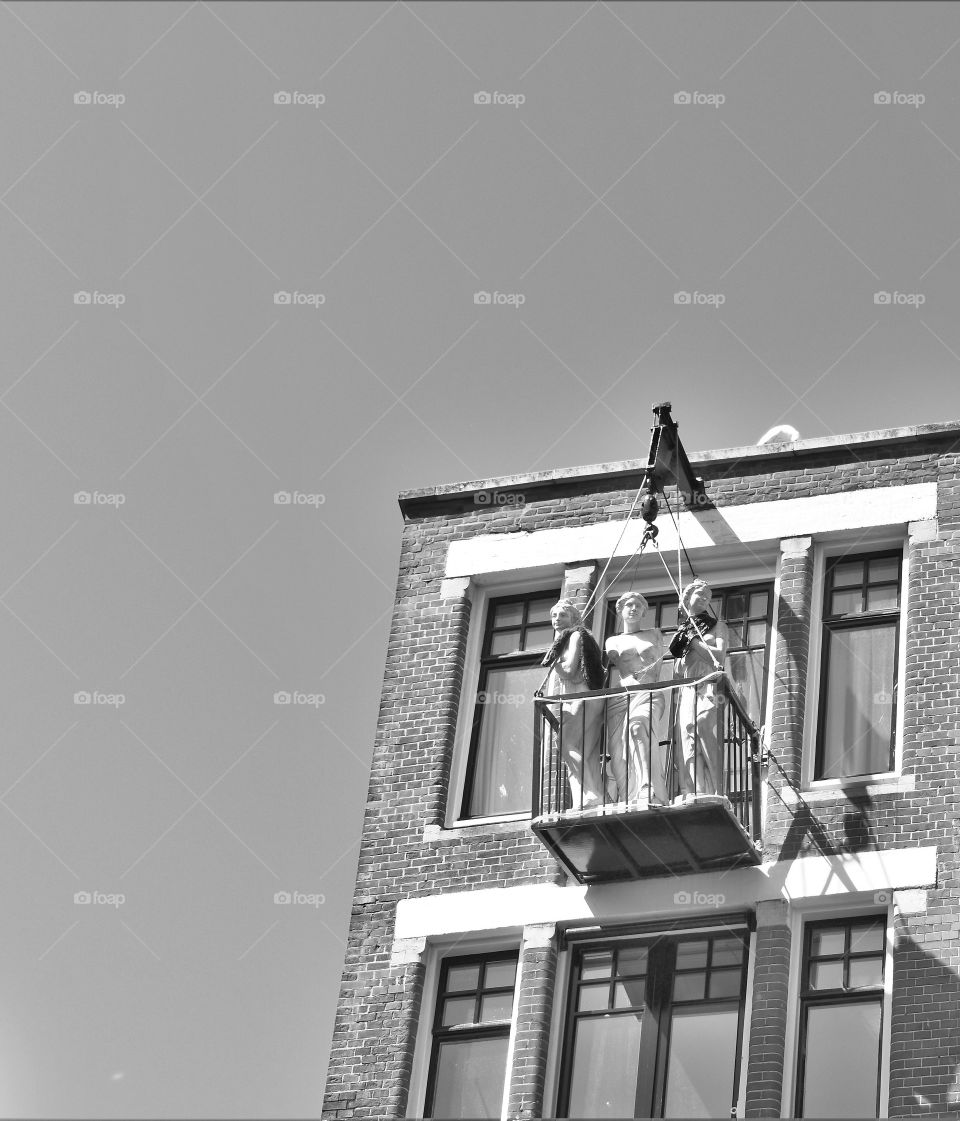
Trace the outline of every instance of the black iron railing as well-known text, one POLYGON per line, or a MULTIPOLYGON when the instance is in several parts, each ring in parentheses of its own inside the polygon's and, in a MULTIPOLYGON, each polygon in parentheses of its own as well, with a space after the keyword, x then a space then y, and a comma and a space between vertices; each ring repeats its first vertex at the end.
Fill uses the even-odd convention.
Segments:
POLYGON ((693 684, 685 679, 554 696, 535 698, 533 798, 533 820, 562 816, 569 819, 723 799, 753 842, 760 841, 760 734, 726 675, 718 672, 693 684))

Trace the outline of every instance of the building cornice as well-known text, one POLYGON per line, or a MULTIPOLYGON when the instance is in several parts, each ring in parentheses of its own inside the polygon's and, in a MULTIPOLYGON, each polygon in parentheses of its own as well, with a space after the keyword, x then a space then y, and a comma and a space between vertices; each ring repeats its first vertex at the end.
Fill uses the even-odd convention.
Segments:
MULTIPOLYGON (((731 468, 744 463, 752 474, 760 472, 768 465, 771 472, 782 469, 793 460, 802 459, 814 463, 819 459, 830 462, 846 451, 853 460, 860 458, 858 451, 870 450, 872 458, 878 458, 881 450, 894 457, 908 446, 942 443, 952 437, 960 443, 960 420, 800 440, 790 443, 757 445, 701 451, 689 454, 691 465, 709 478, 730 473, 731 468)), ((551 491, 583 490, 595 486, 597 490, 638 486, 647 466, 647 459, 630 459, 603 463, 458 482, 402 491, 397 498, 405 518, 430 516, 453 504, 485 505, 475 499, 484 492, 511 493, 522 491, 529 502, 531 491, 538 491, 537 498, 548 498, 551 491)))

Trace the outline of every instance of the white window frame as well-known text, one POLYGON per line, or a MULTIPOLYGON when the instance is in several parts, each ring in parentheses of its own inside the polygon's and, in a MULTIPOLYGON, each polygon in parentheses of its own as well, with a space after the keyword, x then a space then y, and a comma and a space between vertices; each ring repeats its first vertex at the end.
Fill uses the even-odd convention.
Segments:
POLYGON ((424 983, 422 992, 407 1101, 406 1117, 423 1117, 433 1046, 433 1029, 441 964, 446 958, 482 954, 493 954, 517 949, 518 964, 509 1037, 501 1117, 506 1117, 510 1087, 521 984, 522 958, 522 935, 519 927, 516 932, 495 937, 472 937, 460 936, 430 943, 427 947, 424 983))
POLYGON ((780 1116, 784 1118, 794 1118, 798 1063, 798 1048, 801 1010, 800 1001, 800 981, 803 959, 804 930, 806 923, 821 920, 857 918, 870 914, 885 915, 886 933, 881 1032, 879 1118, 888 1118, 893 977, 894 925, 893 916, 893 891, 881 891, 866 897, 843 895, 828 903, 821 900, 791 904, 789 922, 791 949, 788 989, 782 1098, 780 1116))
POLYGON ((814 543, 813 582, 811 599, 807 683, 802 749, 801 788, 806 791, 840 792, 851 787, 879 794, 882 790, 871 791, 871 787, 889 785, 896 789, 903 780, 903 752, 904 690, 908 620, 909 555, 907 527, 887 528, 881 532, 838 535, 814 543), (826 561, 850 550, 863 554, 898 548, 902 550, 897 669, 897 706, 894 742, 894 765, 893 770, 840 778, 815 779, 817 736, 821 707, 820 686, 823 640, 823 602, 826 561))
MULTIPOLYGON (((481 653, 487 613, 491 600, 503 596, 530 593, 563 585, 564 570, 548 569, 484 584, 470 582, 471 614, 460 694, 443 829, 461 829, 500 823, 525 821, 531 818, 530 810, 478 818, 460 818, 468 764, 481 665, 481 653)), ((531 753, 533 726, 531 722, 531 753)))

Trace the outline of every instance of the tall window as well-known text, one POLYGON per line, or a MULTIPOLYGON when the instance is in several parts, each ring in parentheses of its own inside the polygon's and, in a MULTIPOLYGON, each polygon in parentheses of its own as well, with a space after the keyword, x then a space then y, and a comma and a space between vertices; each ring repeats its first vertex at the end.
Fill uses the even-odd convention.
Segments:
POLYGON ((796 1117, 878 1117, 886 923, 883 915, 868 918, 810 923, 806 926, 801 981, 801 1002, 796 1109, 796 1117))
MULTIPOLYGON (((714 589, 712 608, 730 630, 730 642, 725 667, 730 678, 738 689, 748 713, 757 724, 762 723, 765 704, 769 641, 772 626, 773 590, 769 582, 714 589)), ((675 594, 647 597, 651 609, 644 626, 661 628, 668 640, 677 627, 679 610, 675 594)), ((615 598, 608 601, 606 636, 616 633, 615 598)), ((611 688, 618 683, 613 679, 611 688)))
POLYGON ((746 931, 681 935, 586 947, 574 953, 558 1115, 573 1117, 728 1117, 736 1095, 746 973, 746 931))
POLYGON ((474 818, 529 811, 531 799, 534 694, 544 680, 546 670, 540 664, 554 637, 549 612, 560 596, 559 590, 491 599, 488 607, 481 653, 481 663, 461 817, 474 818))
POLYGON ((835 558, 827 562, 824 588, 820 703, 815 776, 816 780, 879 773, 894 769, 894 752, 902 553, 898 551, 835 558))
POLYGON ((425 1107, 425 1117, 460 1118, 498 1118, 501 1114, 506 1075, 507 1053, 519 954, 515 952, 449 958, 442 962, 433 1031, 433 1042, 425 1107))

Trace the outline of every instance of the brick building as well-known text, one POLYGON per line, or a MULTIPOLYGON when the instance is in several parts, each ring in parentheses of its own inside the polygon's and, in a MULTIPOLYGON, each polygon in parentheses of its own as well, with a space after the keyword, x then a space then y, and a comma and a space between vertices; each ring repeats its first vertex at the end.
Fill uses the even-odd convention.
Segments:
MULTIPOLYGON (((638 552, 645 524, 635 512, 647 460, 568 469, 404 493, 400 568, 348 945, 324 1107, 325 1118, 452 1116, 901 1116, 960 1111, 960 910, 956 824, 960 666, 956 633, 960 544, 960 424, 940 424, 692 455, 706 498, 690 505, 668 487, 657 541, 638 552), (669 636, 680 623, 677 591, 695 573, 713 586, 713 609, 730 634, 718 712, 724 771, 718 796, 679 797, 676 669, 656 687, 666 701, 655 739, 670 790, 663 806, 609 793, 616 737, 608 714, 619 696, 611 679, 580 706, 603 705, 601 808, 572 805, 561 702, 534 699, 553 632, 548 611, 561 594, 591 609, 584 622, 602 646, 617 624, 612 604, 627 589, 640 589, 650 604, 645 623, 669 636)), ((637 686, 632 701, 649 704, 655 689, 637 686)))

